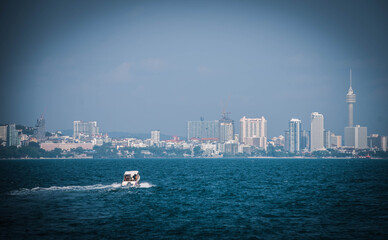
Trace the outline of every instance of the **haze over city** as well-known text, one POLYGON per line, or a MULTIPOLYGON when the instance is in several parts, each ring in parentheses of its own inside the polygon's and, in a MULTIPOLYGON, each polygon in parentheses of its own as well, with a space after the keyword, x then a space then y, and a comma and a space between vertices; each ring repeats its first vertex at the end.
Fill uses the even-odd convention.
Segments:
POLYGON ((388 153, 387 148, 388 126, 388 0, 85 0, 2 0, 0 7, 0 239, 317 239, 388 239, 388 153))
POLYGON ((139 133, 157 129, 166 134, 186 136, 186 122, 203 117, 207 120, 220 119, 222 110, 225 106, 236 123, 242 117, 265 117, 268 121, 268 136, 281 135, 288 127, 288 121, 292 118, 301 118, 303 128, 309 129, 311 112, 321 112, 325 117, 325 128, 342 135, 347 122, 347 107, 345 96, 349 87, 349 68, 353 73, 353 88, 358 97, 354 109, 354 123, 369 127, 367 132, 388 135, 388 117, 385 105, 388 99, 388 55, 387 4, 383 1, 217 1, 46 1, 15 1, 1 3, 1 66, 0 123, 17 123, 33 126, 41 113, 45 117, 47 130, 72 129, 73 120, 98 121, 101 131, 123 131, 139 133))

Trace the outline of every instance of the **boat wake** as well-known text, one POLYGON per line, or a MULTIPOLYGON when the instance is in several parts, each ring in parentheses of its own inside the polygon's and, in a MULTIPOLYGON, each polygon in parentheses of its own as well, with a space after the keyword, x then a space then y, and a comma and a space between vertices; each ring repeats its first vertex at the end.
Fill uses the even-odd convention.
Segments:
POLYGON ((147 182, 141 182, 138 187, 141 188, 150 188, 156 186, 154 185, 153 185, 147 182))
MULTIPOLYGON (((99 184, 83 186, 53 186, 45 188, 43 187, 37 187, 29 189, 25 188, 20 189, 18 190, 12 191, 8 194, 13 195, 25 195, 29 194, 42 192, 67 191, 83 191, 104 190, 117 190, 127 188, 129 187, 122 187, 120 182, 107 185, 99 184)), ((146 182, 142 182, 137 186, 131 188, 150 188, 155 186, 151 184, 146 182)))

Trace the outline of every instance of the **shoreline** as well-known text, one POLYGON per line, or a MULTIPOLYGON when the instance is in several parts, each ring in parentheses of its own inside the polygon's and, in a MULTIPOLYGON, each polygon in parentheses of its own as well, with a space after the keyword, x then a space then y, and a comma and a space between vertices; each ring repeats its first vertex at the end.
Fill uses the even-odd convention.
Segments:
POLYGON ((140 158, 96 158, 90 157, 68 158, 64 157, 58 158, 0 158, 0 161, 5 160, 69 160, 73 159, 78 160, 99 160, 112 159, 117 160, 130 159, 136 160, 159 159, 336 159, 341 160, 350 159, 348 160, 354 159, 377 160, 388 160, 388 158, 376 158, 344 157, 306 157, 302 156, 286 157, 282 157, 262 156, 251 156, 247 157, 172 157, 162 157, 140 158))

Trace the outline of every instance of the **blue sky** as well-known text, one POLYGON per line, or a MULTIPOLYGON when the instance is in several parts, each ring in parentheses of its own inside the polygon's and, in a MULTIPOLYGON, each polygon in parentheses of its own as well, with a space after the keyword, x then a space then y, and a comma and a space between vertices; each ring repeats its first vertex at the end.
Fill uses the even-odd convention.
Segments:
POLYGON ((1 67, 0 122, 32 125, 40 115, 44 114, 48 130, 71 129, 73 120, 97 120, 102 131, 125 131, 137 133, 158 129, 166 134, 186 136, 186 121, 199 119, 202 115, 207 120, 219 119, 223 105, 227 104, 227 108, 236 123, 242 117, 265 117, 268 121, 268 137, 280 135, 286 129, 291 118, 301 118, 303 129, 309 129, 311 112, 317 111, 325 115, 325 128, 341 135, 347 122, 347 107, 345 100, 349 78, 349 68, 353 70, 353 88, 358 97, 355 106, 355 123, 368 127, 368 133, 378 133, 388 135, 387 95, 388 51, 388 19, 386 15, 388 5, 383 1, 6 1, 1 3, 1 67))

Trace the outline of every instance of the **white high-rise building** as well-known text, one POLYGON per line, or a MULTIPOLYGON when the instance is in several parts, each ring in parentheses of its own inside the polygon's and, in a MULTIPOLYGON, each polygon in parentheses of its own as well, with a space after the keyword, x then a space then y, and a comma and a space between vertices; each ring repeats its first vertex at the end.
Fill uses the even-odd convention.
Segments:
POLYGON ((73 124, 73 138, 75 139, 79 139, 81 135, 87 137, 92 137, 99 134, 99 129, 96 121, 87 122, 79 121, 74 121, 73 124))
POLYGON ((258 118, 248 118, 244 117, 240 119, 240 143, 252 146, 256 146, 260 148, 265 149, 267 148, 267 121, 264 117, 258 118))
POLYGON ((301 120, 293 118, 289 122, 289 129, 287 135, 287 145, 286 143, 287 149, 288 151, 293 153, 294 152, 300 152, 300 145, 301 135, 300 137, 301 131, 301 120))
POLYGON ((324 119, 323 115, 318 113, 319 112, 313 112, 311 115, 311 130, 310 145, 310 149, 313 153, 313 151, 325 150, 324 145, 324 119))
POLYGON ((160 131, 158 130, 154 130, 156 131, 151 131, 151 141, 155 143, 161 142, 160 141, 160 131))

